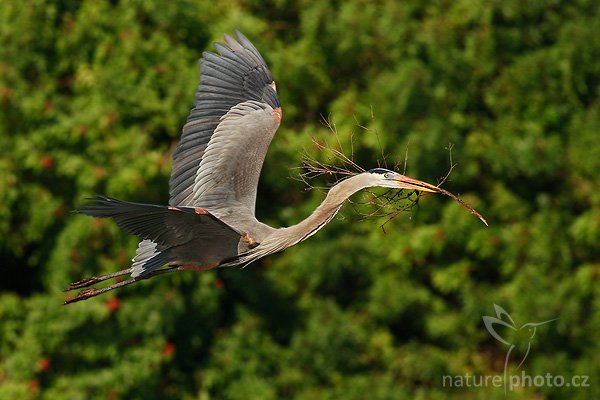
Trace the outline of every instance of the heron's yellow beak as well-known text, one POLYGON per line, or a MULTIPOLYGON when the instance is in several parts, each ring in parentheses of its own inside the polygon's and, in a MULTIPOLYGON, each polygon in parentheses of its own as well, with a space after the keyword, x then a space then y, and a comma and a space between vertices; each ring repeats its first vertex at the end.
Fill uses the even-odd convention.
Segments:
POLYGON ((401 188, 412 189, 427 192, 440 192, 440 189, 437 187, 422 181, 402 175, 395 177, 391 179, 398 182, 401 188))
POLYGON ((487 226, 488 224, 481 214, 479 213, 469 205, 457 196, 439 187, 402 175, 398 175, 389 179, 396 181, 399 185, 399 189, 403 188, 412 189, 425 192, 434 192, 443 194, 451 197, 458 202, 464 207, 468 209, 472 214, 476 216, 487 226))

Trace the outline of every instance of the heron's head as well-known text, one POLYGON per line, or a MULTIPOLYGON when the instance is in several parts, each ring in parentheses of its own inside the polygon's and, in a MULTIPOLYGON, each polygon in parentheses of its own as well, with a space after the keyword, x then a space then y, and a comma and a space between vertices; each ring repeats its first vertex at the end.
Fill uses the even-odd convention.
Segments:
POLYGON ((418 180, 398 173, 393 171, 382 168, 374 168, 367 172, 370 176, 372 186, 377 186, 395 189, 410 189, 427 192, 440 192, 439 188, 430 184, 418 180))

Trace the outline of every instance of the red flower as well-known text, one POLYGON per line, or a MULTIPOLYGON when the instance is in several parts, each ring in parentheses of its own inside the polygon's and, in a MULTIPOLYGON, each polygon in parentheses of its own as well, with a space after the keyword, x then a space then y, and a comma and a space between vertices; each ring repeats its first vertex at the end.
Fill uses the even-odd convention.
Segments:
POLYGON ((220 289, 224 286, 224 281, 221 279, 217 278, 214 282, 214 284, 215 288, 220 289))
POLYGON ((39 381, 35 379, 33 379, 29 381, 29 388, 30 392, 32 392, 37 393, 39 390, 39 381))
POLYGON ((163 348, 162 352, 166 357, 171 356, 174 352, 176 348, 175 344, 171 343, 172 342, 167 342, 163 348))
POLYGON ((38 367, 40 371, 45 371, 49 369, 51 364, 49 359, 47 358, 42 358, 38 360, 38 367))
POLYGON ((54 159, 51 156, 47 155, 43 155, 40 159, 40 166, 45 169, 48 169, 52 167, 54 163, 54 159))
POLYGON ((106 305, 109 310, 109 311, 113 312, 119 309, 120 305, 120 301, 118 298, 114 297, 106 302, 106 305))

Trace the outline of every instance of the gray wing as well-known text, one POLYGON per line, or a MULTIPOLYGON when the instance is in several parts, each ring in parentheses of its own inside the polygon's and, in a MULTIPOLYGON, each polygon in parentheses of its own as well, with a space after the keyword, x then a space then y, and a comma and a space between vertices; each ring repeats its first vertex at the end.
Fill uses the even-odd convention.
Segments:
POLYGON ((212 209, 223 207, 244 207, 254 214, 256 195, 259 177, 263 162, 270 143, 279 124, 280 117, 277 110, 267 104, 254 101, 246 101, 232 108, 222 119, 211 138, 206 149, 194 183, 193 194, 193 203, 212 209))
POLYGON ((178 246, 199 238, 206 240, 218 240, 234 243, 237 251, 237 245, 242 235, 239 231, 223 222, 214 216, 208 211, 202 208, 164 206, 124 201, 105 196, 99 196, 89 199, 90 203, 81 208, 78 212, 90 216, 102 218, 112 218, 123 231, 164 246, 178 246))
POLYGON ((251 243, 243 241, 243 234, 220 220, 204 209, 196 207, 185 207, 163 206, 123 201, 99 195, 77 212, 91 216, 105 218, 112 218, 123 231, 139 236, 143 239, 139 245, 132 267, 132 276, 139 276, 156 269, 165 264, 172 262, 192 261, 201 266, 214 266, 229 258, 236 256, 240 249, 240 243, 247 243, 245 250, 251 248, 251 243))
MULTIPOLYGON (((280 106, 272 76, 261 55, 245 36, 236 30, 237 41, 226 35, 224 39, 226 46, 218 43, 214 45, 219 54, 205 52, 200 62, 201 76, 195 99, 195 104, 182 131, 181 139, 173 156, 173 168, 170 181, 170 205, 198 205, 202 194, 207 193, 209 186, 196 184, 201 180, 200 175, 205 176, 213 175, 239 182, 241 178, 257 184, 258 178, 254 179, 244 172, 242 177, 238 175, 240 168, 228 168, 224 171, 218 169, 223 163, 205 163, 206 170, 201 172, 201 162, 218 127, 221 141, 229 134, 225 127, 235 125, 231 121, 238 118, 232 114, 230 122, 225 117, 234 107, 247 102, 250 109, 239 106, 235 114, 258 111, 257 107, 263 110, 271 110, 272 119, 281 116, 280 106), (225 178, 224 173, 231 174, 225 178)), ((265 134, 265 129, 254 124, 255 130, 246 129, 245 134, 249 137, 265 134)), ((257 155, 262 154, 261 158, 254 160, 258 165, 258 174, 266 153, 266 149, 254 149, 257 155)), ((255 142, 268 147, 270 140, 251 140, 246 146, 255 142)), ((254 200, 250 203, 247 198, 239 199, 253 210, 254 200)), ((212 146, 213 156, 219 157, 216 144, 212 146)), ((264 123, 272 126, 273 122, 263 118, 264 123)), ((254 112, 254 122, 258 123, 260 119, 254 112)), ((231 151, 225 151, 222 156, 231 156, 231 151)), ((236 159, 228 159, 229 163, 234 164, 236 159)), ((229 132, 237 135, 237 130, 229 132)), ((233 142, 229 140, 229 146, 233 146, 233 142)), ((241 169, 249 167, 240 165, 241 169)))

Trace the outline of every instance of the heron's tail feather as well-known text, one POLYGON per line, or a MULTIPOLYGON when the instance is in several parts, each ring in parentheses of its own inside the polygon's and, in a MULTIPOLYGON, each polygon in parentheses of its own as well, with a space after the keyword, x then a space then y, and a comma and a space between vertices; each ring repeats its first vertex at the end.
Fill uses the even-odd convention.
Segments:
POLYGON ((172 257, 169 256, 168 252, 160 251, 157 244, 150 240, 142 240, 139 244, 135 256, 132 261, 131 274, 134 278, 148 273, 155 270, 172 261, 174 261, 172 257))

